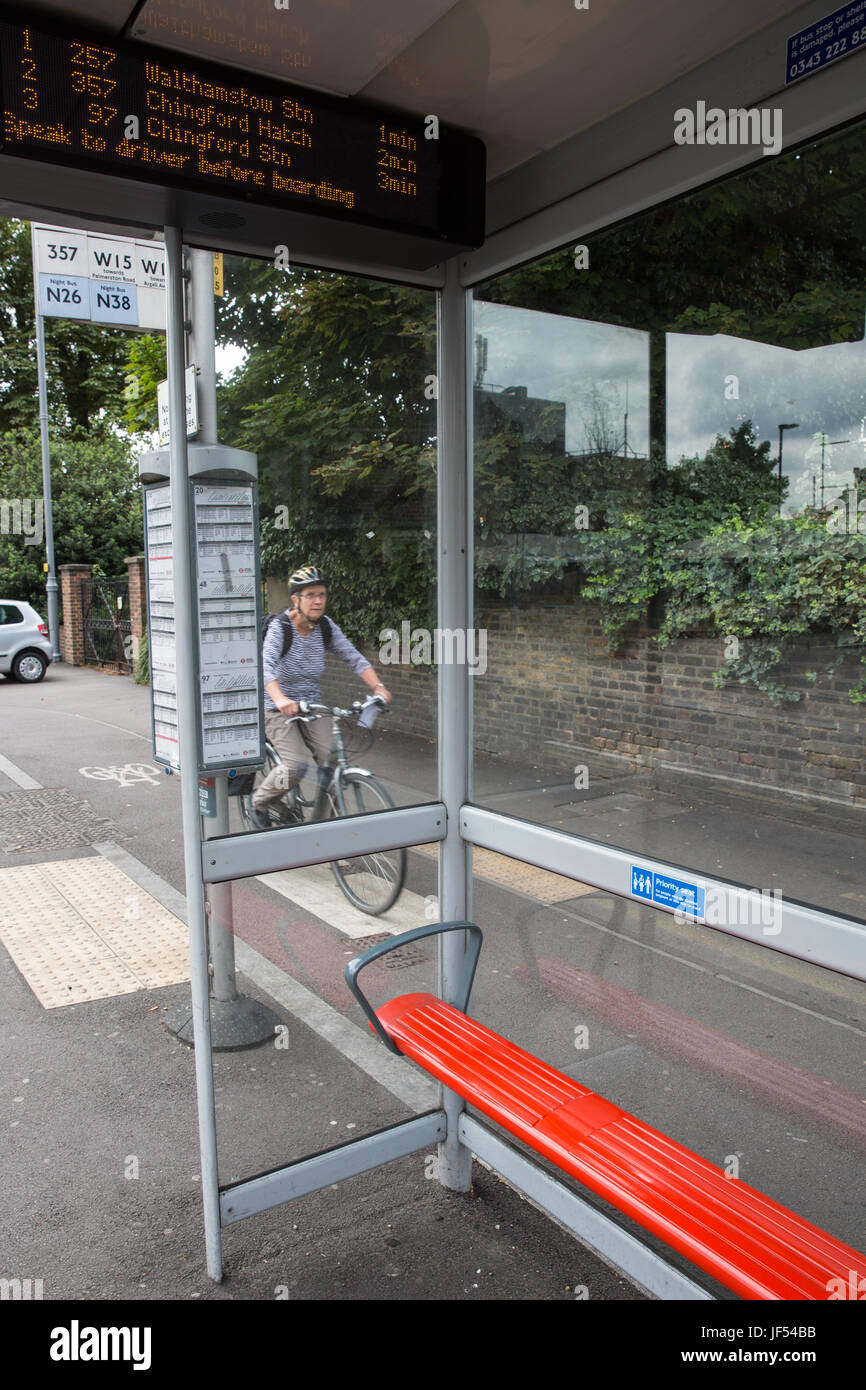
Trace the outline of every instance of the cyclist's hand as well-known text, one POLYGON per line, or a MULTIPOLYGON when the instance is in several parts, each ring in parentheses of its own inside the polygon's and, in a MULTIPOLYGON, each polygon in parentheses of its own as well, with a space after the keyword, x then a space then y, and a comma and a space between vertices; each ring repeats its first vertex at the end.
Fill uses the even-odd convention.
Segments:
POLYGON ((392 700, 392 695, 384 686, 380 685, 376 687, 373 693, 378 696, 384 699, 389 705, 392 700))
POLYGON ((298 715, 300 711, 298 703, 290 699, 288 699, 278 706, 280 714, 287 718, 292 718, 298 715))

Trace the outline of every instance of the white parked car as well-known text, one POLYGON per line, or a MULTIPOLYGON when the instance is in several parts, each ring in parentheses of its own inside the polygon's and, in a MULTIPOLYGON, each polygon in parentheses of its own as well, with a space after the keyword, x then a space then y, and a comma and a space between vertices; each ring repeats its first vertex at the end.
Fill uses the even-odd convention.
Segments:
POLYGON ((51 662, 51 649, 47 625, 31 605, 21 601, 0 599, 0 673, 22 682, 33 683, 41 680, 51 662))

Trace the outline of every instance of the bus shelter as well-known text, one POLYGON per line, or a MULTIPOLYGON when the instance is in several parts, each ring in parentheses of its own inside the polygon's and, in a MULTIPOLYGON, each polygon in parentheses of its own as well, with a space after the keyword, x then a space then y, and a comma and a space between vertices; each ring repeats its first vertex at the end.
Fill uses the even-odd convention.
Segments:
MULTIPOLYGON (((506 1140, 445 1086, 437 1107, 309 1158, 281 1151, 271 1125, 254 1161, 220 1132, 211 1035, 219 954, 254 921, 264 955, 260 884, 316 914, 301 875, 369 853, 409 849, 416 924, 478 920, 487 937, 476 982, 477 1011, 508 1035, 846 1242, 863 1245, 850 1195, 863 1185, 862 1015, 866 902, 861 869, 866 787, 862 760, 866 471, 863 203, 866 198, 866 10, 772 0, 726 5, 522 4, 316 5, 316 19, 243 0, 219 23, 172 0, 110 8, 95 1, 42 7, 0 20, 4 109, 0 214, 101 233, 164 236, 170 443, 162 455, 171 507, 176 699, 208 1271, 219 1280, 224 1226, 403 1155, 437 1149, 437 1179, 466 1191, 473 1153, 655 1296, 712 1297, 684 1262, 506 1140), (299 304, 284 288, 295 276, 392 296, 435 327, 435 360, 417 353, 414 401, 402 379, 371 465, 302 536, 371 542, 357 582, 399 563, 411 541, 416 589, 436 617, 432 634, 409 603, 378 630, 355 634, 395 692, 392 726, 405 739, 424 733, 431 778, 390 772, 394 808, 249 834, 229 810, 228 777, 257 757, 203 760, 194 489, 218 460, 222 481, 255 480, 256 466, 207 408, 187 443, 184 370, 207 357, 213 298, 194 281, 200 252, 221 254, 258 285, 263 343, 299 304), (405 447, 404 492, 380 552, 382 437, 405 447), (215 815, 202 817, 200 773, 213 777, 215 815)), ((268 507, 294 517, 329 485, 301 450, 267 466, 268 507)), ((437 992, 456 998, 468 948, 461 932, 437 939, 437 992)), ((287 1100, 278 1089, 236 1099, 235 1133, 287 1100)), ((386 913, 346 930, 348 946, 398 930, 386 913)), ((358 323, 347 323, 340 370, 363 377, 370 364, 351 361, 358 323)))

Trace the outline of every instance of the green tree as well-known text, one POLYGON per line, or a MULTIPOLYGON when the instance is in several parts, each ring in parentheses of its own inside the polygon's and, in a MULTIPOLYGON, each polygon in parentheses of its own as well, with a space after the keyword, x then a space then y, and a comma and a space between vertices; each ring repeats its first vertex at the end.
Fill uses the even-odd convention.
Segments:
POLYGON ((862 231, 866 199, 866 145, 862 127, 855 127, 781 159, 763 160, 746 173, 641 214, 623 225, 582 239, 589 249, 589 269, 576 271, 572 246, 478 287, 482 299, 650 331, 724 333, 798 349, 863 338, 863 286, 866 279, 866 251, 862 231))
MULTIPOLYGON (((110 577, 125 574, 125 557, 141 552, 143 543, 141 494, 130 443, 112 434, 99 437, 70 432, 56 445, 52 461, 52 486, 56 565, 67 563, 92 563, 110 577)), ((42 612, 45 606, 44 545, 26 543, 22 534, 0 533, 0 574, 5 595, 31 602, 42 612)), ((0 436, 0 475, 5 498, 40 498, 42 494, 41 458, 38 438, 28 429, 11 430, 0 436)))
POLYGON ((246 349, 246 357, 220 391, 220 434, 226 441, 257 453, 259 464, 263 571, 283 576, 310 559, 333 577, 340 620, 358 640, 374 641, 379 630, 398 619, 430 622, 433 609, 433 533, 435 529, 435 303, 431 293, 320 272, 278 270, 268 264, 226 258, 227 299, 218 304, 217 328, 220 342, 246 349))
POLYGON ((165 334, 137 334, 128 338, 128 352, 124 375, 124 426, 132 433, 155 432, 158 428, 157 389, 160 381, 167 379, 165 334))
MULTIPOLYGON (((128 333, 69 319, 45 318, 46 362, 50 418, 54 430, 76 429, 82 431, 109 427, 123 421, 125 408, 123 393, 130 338, 128 333)), ((23 428, 38 429, 38 398, 30 223, 0 219, 0 418, 0 435, 23 428)))

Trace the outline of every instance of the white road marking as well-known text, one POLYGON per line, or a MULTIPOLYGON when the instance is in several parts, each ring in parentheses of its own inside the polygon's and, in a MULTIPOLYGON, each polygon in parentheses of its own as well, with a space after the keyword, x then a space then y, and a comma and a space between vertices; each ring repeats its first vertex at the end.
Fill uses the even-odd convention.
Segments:
POLYGON ((152 786, 162 781, 159 768, 152 764, 140 763, 129 763, 110 767, 94 765, 78 768, 81 775, 96 780, 117 780, 123 789, 143 781, 152 786))
POLYGON ((7 776, 20 787, 24 789, 43 789, 41 784, 24 772, 8 759, 0 755, 0 771, 7 776))
POLYGON ((300 907, 305 909, 354 940, 385 931, 397 934, 425 924, 425 898, 405 889, 388 912, 375 916, 361 912, 350 904, 341 891, 328 864, 256 876, 258 880, 300 907))
POLYGON ((94 717, 65 710, 49 709, 47 713, 62 715, 95 723, 118 730, 131 737, 139 738, 152 746, 152 739, 150 735, 143 735, 126 727, 117 725, 113 722, 101 720, 94 717))

